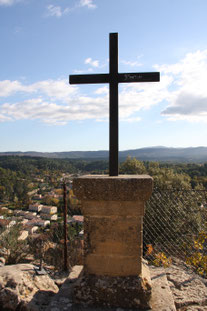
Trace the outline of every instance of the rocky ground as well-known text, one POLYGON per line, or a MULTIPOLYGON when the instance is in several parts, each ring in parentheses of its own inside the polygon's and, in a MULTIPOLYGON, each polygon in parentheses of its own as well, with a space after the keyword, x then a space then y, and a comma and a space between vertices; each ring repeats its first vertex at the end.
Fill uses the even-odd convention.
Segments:
MULTIPOLYGON (((6 266, 0 267, 0 311, 56 311, 69 310, 73 311, 94 310, 103 311, 102 307, 97 309, 85 308, 81 306, 74 306, 70 293, 71 286, 80 272, 82 266, 76 266, 76 270, 69 274, 58 274, 51 276, 47 275, 37 275, 32 264, 18 264, 16 265, 6 266)), ((160 288, 167 295, 167 290, 173 298, 175 307, 168 303, 169 298, 167 297, 164 307, 158 307, 153 309, 153 311, 170 311, 174 310, 183 311, 207 311, 207 279, 200 277, 196 274, 183 263, 179 261, 175 261, 168 269, 150 267, 155 280, 160 278, 161 283, 164 279, 167 284, 160 284, 160 288)), ((115 311, 122 311, 122 309, 116 307, 115 311)), ((158 294, 158 298, 160 298, 162 294, 158 294)), ((154 285, 157 287, 158 283, 154 285)))
POLYGON ((178 261, 166 269, 166 274, 169 285, 173 295, 175 305, 177 310, 182 311, 207 311, 207 279, 200 277, 195 273, 186 265, 180 261, 178 261))
POLYGON ((37 311, 41 311, 45 310, 50 303, 51 299, 59 290, 58 286, 55 283, 47 274, 45 275, 38 276, 35 271, 33 265, 29 264, 17 264, 15 265, 7 265, 0 268, 0 310, 8 310, 37 311))

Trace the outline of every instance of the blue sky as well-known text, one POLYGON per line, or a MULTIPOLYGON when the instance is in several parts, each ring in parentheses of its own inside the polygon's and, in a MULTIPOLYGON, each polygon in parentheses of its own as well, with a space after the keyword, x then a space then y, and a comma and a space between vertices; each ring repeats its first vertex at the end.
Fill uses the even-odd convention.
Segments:
POLYGON ((109 41, 109 32, 119 32, 119 72, 137 72, 160 71, 162 80, 158 83, 134 83, 119 85, 119 118, 120 122, 119 149, 124 150, 159 145, 173 147, 206 146, 207 128, 207 17, 207 0, 0 0, 0 151, 46 151, 97 150, 108 149, 109 124, 108 119, 108 85, 68 85, 68 75, 78 73, 108 73, 109 41))

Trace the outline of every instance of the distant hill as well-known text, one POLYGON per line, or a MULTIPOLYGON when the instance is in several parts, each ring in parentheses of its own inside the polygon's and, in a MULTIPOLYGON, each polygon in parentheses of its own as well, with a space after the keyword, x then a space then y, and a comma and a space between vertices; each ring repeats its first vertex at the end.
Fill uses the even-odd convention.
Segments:
MULTIPOLYGON (((207 162, 207 147, 201 147, 179 148, 174 148, 162 147, 150 147, 138 149, 122 151, 119 152, 119 157, 122 162, 128 156, 135 157, 140 160, 150 161, 175 162, 196 162, 198 163, 207 162)), ((108 159, 108 151, 101 150, 99 151, 81 151, 59 152, 37 152, 33 151, 23 152, 1 152, 0 156, 21 156, 40 157, 55 158, 59 159, 63 158, 74 159, 86 159, 91 160, 104 159, 108 159)))

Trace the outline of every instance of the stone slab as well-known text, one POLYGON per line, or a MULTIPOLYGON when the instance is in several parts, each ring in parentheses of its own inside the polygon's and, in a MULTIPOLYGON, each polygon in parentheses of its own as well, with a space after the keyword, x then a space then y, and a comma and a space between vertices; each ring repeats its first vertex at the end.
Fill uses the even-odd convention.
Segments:
POLYGON ((165 269, 161 267, 155 267, 151 266, 150 269, 150 273, 152 284, 152 294, 151 303, 152 311, 176 311, 173 296, 168 283, 165 269))
POLYGON ((153 180, 150 176, 146 175, 121 175, 117 176, 99 175, 87 175, 86 176, 82 176, 73 179, 73 190, 75 194, 79 200, 102 201, 146 201, 150 196, 152 192, 152 188, 153 180))

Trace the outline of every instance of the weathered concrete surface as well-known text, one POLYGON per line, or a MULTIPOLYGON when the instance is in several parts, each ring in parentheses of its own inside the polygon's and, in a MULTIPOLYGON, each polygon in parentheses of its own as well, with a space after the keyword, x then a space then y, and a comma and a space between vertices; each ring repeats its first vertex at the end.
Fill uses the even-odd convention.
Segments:
MULTIPOLYGON (((178 261, 166 269, 163 268, 150 266, 150 270, 152 285, 152 297, 151 301, 152 307, 151 311, 175 311, 173 310, 182 311, 207 311, 207 280, 199 276, 191 270, 189 266, 187 266, 180 261, 178 261)), ((72 311, 132 311, 132 309, 114 308, 101 307, 97 308, 89 306, 74 304, 71 294, 72 283, 67 281, 67 286, 65 282, 63 293, 61 288, 59 293, 53 298, 55 309, 48 309, 48 311, 63 311, 65 306, 65 304, 56 298, 62 294, 62 298, 66 297, 70 300, 71 307, 65 310, 72 311)), ((73 279, 79 276, 80 266, 78 266, 78 271, 74 266, 73 279)), ((135 310, 139 311, 139 309, 135 310)))
POLYGON ((73 190, 77 198, 81 200, 82 210, 84 217, 84 275, 77 286, 75 291, 76 301, 86 303, 105 306, 130 307, 136 308, 141 307, 149 307, 149 300, 151 293, 151 288, 150 281, 142 270, 142 237, 144 209, 144 203, 150 197, 152 190, 152 177, 145 175, 127 175, 112 177, 102 175, 98 176, 92 176, 76 177, 73 182, 73 190))
POLYGON ((144 214, 144 206, 143 201, 131 201, 130 202, 129 197, 127 201, 123 201, 105 200, 107 201, 102 200, 98 201, 94 200, 92 202, 88 200, 84 200, 84 206, 82 206, 83 214, 85 214, 89 216, 97 215, 98 216, 105 216, 109 215, 118 216, 128 216, 130 215, 131 217, 136 216, 143 216, 144 214))
POLYGON ((81 200, 86 200, 109 201, 146 201, 150 196, 152 192, 152 185, 153 181, 151 177, 147 175, 120 175, 115 177, 104 175, 88 175, 74 178, 73 183, 73 190, 76 196, 81 200))
POLYGON ((141 274, 142 244, 142 232, 144 209, 144 202, 150 197, 152 190, 152 178, 146 175, 126 175, 115 177, 110 177, 102 175, 96 176, 83 176, 79 178, 75 178, 73 182, 73 190, 75 194, 82 202, 82 210, 84 217, 84 273, 88 274, 106 276, 137 276, 141 274))
POLYGON ((150 306, 149 302, 151 297, 151 284, 150 275, 148 267, 144 265, 142 272, 142 276, 115 277, 107 276, 86 275, 79 279, 79 280, 74 287, 74 298, 73 298, 76 303, 83 303, 89 305, 108 307, 136 308, 148 309, 150 306))
POLYGON ((115 276, 128 276, 139 275, 141 271, 142 243, 142 219, 139 217, 125 216, 95 216, 85 216, 84 233, 85 252, 84 254, 85 258, 84 265, 85 273, 89 274, 115 276))
MULTIPOLYGON (((79 304, 74 303, 73 298, 73 291, 74 285, 76 281, 80 276, 83 270, 83 266, 74 266, 72 271, 68 278, 60 289, 59 293, 54 296, 47 310, 48 311, 60 311, 64 310, 71 311, 134 311, 135 309, 115 307, 116 308, 112 308, 105 306, 98 307, 79 304)), ((146 310, 157 311, 176 311, 173 301, 172 294, 169 287, 166 277, 165 270, 162 268, 150 268, 150 272, 152 277, 152 300, 153 308, 146 310)), ((141 311, 141 309, 136 308, 136 311, 141 311)))

